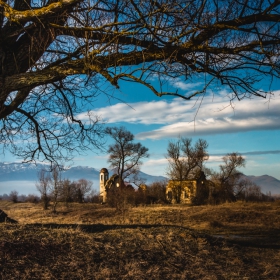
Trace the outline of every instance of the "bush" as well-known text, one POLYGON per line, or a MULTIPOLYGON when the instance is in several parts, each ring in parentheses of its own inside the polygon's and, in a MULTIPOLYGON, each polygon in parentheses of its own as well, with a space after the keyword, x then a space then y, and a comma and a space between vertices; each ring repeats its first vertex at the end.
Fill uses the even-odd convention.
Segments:
POLYGON ((28 202, 37 204, 35 203, 39 203, 40 199, 37 195, 32 194, 28 194, 25 201, 28 202))
POLYGON ((15 191, 11 191, 11 193, 9 195, 10 200, 14 203, 17 203, 18 201, 18 192, 14 190, 15 191))

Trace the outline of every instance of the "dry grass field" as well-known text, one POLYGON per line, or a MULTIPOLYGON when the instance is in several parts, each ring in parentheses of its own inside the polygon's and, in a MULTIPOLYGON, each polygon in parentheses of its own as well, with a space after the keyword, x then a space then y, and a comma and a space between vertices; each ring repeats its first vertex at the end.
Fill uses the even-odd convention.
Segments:
POLYGON ((61 202, 55 215, 50 211, 43 211, 41 204, 21 203, 16 204, 0 200, 0 208, 7 213, 9 217, 17 220, 18 224, 0 224, 0 279, 245 279, 280 279, 280 203, 235 203, 216 206, 165 206, 155 205, 131 208, 121 213, 104 205, 90 204, 71 204, 66 208, 61 202))

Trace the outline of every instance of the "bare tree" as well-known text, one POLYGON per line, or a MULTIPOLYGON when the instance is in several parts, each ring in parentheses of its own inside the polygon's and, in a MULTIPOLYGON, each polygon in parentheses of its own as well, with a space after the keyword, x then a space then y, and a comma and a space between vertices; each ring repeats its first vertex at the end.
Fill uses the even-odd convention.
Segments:
POLYGON ((240 99, 253 95, 264 97, 271 92, 269 87, 266 91, 260 90, 256 83, 265 77, 268 82, 279 78, 280 10, 280 1, 250 0, 246 1, 224 0, 160 0, 156 1, 144 0, 125 0, 121 1, 103 0, 90 1, 80 0, 40 0, 36 1, 24 0, 0 0, 0 31, 1 35, 0 52, 0 142, 27 161, 36 159, 57 160, 67 157, 71 158, 74 151, 80 151, 100 145, 99 141, 102 131, 98 124, 99 118, 92 114, 95 97, 104 91, 104 83, 119 89, 120 80, 137 82, 145 86, 158 96, 170 95, 179 96, 187 100, 205 94, 206 89, 214 85, 223 85, 231 89, 232 97, 240 99), (161 86, 167 78, 174 78, 183 76, 187 79, 203 76, 205 81, 198 91, 181 95, 177 92, 165 92, 161 86), (156 76, 159 80, 159 87, 153 87, 148 78, 156 76), (22 142, 20 147, 15 143, 22 142))
POLYGON ((167 153, 168 165, 167 174, 171 180, 175 180, 181 182, 173 186, 172 194, 176 201, 180 204, 182 189, 183 191, 183 180, 193 180, 198 179, 203 168, 204 163, 209 157, 207 150, 208 144, 206 140, 200 139, 192 146, 192 138, 180 138, 174 142, 170 141, 168 144, 167 153))
POLYGON ((236 196, 239 192, 240 184, 240 177, 244 174, 236 169, 245 166, 245 160, 243 156, 237 152, 233 152, 228 154, 222 158, 224 163, 220 167, 220 172, 213 172, 211 179, 215 184, 215 193, 219 200, 224 201, 236 201, 236 196))
POLYGON ((261 188, 257 185, 251 182, 244 192, 245 192, 245 200, 248 201, 258 201, 265 200, 268 198, 261 193, 261 188))
POLYGON ((87 194, 86 199, 87 202, 96 203, 100 203, 100 197, 99 193, 95 190, 91 190, 90 193, 87 194))
POLYGON ((58 202, 64 202, 66 207, 68 207, 70 202, 77 202, 81 203, 84 202, 85 197, 91 190, 93 184, 92 181, 84 179, 80 179, 77 181, 71 181, 68 179, 61 179, 61 171, 57 166, 52 170, 50 183, 51 189, 51 196, 53 203, 53 210, 55 213, 58 202))
POLYGON ((63 182, 61 176, 61 170, 59 166, 57 165, 53 166, 52 168, 50 181, 51 189, 51 196, 53 204, 52 205, 52 210, 55 214, 56 211, 56 208, 63 190, 63 182))
POLYGON ((75 184, 69 180, 68 179, 64 179, 63 181, 62 179, 61 185, 60 200, 64 202, 66 207, 68 207, 70 202, 72 202, 74 201, 75 191, 75 184))
POLYGON ((92 188, 93 182, 85 179, 79 179, 77 183, 76 181, 76 189, 77 201, 80 203, 84 202, 85 196, 90 192, 92 188))
POLYGON ((38 174, 38 182, 36 182, 36 187, 38 191, 39 191, 41 195, 41 199, 43 203, 43 209, 46 210, 47 210, 49 205, 50 199, 50 173, 43 169, 41 169, 38 174))
POLYGON ((142 163, 141 159, 149 157, 148 150, 147 148, 141 145, 141 143, 134 143, 134 135, 130 132, 124 127, 108 127, 105 132, 111 137, 112 137, 115 142, 114 144, 110 145, 107 151, 109 153, 109 157, 108 161, 113 169, 114 167, 116 172, 119 176, 119 184, 121 187, 123 180, 132 174, 137 174, 142 163))
POLYGON ((153 183, 147 187, 147 191, 148 195, 147 200, 148 203, 166 203, 166 183, 168 182, 164 181, 158 181, 153 183))
POLYGON ((9 195, 9 199, 14 203, 17 203, 19 201, 18 192, 14 190, 15 191, 11 191, 9 195))
POLYGON ((168 176, 173 180, 190 180, 195 178, 199 172, 203 167, 203 163, 207 160, 209 156, 206 150, 208 146, 207 140, 200 139, 192 146, 192 138, 180 138, 174 142, 170 141, 168 144, 167 153, 167 157, 169 165, 167 172, 168 176))
POLYGON ((253 182, 247 178, 245 177, 238 181, 238 182, 234 187, 234 194, 237 199, 240 199, 248 201, 262 201, 265 196, 263 198, 263 194, 261 192, 261 188, 253 182))

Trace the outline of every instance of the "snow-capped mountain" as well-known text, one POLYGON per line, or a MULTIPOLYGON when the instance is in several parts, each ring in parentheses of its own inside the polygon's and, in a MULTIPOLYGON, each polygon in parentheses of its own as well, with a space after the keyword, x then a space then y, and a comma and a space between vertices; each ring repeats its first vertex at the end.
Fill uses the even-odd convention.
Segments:
MULTIPOLYGON (((38 174, 41 169, 46 169, 49 167, 45 164, 21 163, 8 163, 0 162, 0 194, 6 192, 16 189, 19 193, 26 192, 33 188, 33 192, 36 191, 35 183, 38 181, 38 174)), ((63 171, 62 178, 66 178, 70 180, 86 179, 93 181, 93 188, 97 190, 99 189, 99 173, 100 169, 98 169, 86 166, 75 166, 63 171)), ((280 194, 280 180, 268 175, 263 175, 261 176, 245 176, 256 184, 261 187, 261 191, 265 194, 271 192, 271 194, 280 194)), ((155 176, 140 172, 139 177, 144 180, 147 184, 151 184, 152 182, 159 181, 167 180, 167 178, 163 176, 155 176)), ((109 171, 109 175, 113 175, 113 170, 109 171)))
MULTIPOLYGON (((0 181, 10 181, 25 180, 29 181, 38 180, 38 173, 43 169, 47 170, 49 166, 42 164, 24 163, 6 163, 0 162, 0 181)), ((85 166, 76 166, 68 169, 62 172, 62 177, 71 180, 75 180, 83 178, 89 180, 99 180, 99 170, 91 167, 85 166)), ((143 172, 140 172, 139 177, 145 180, 149 183, 161 180, 165 180, 166 178, 162 176, 155 176, 147 174, 143 172)), ((113 170, 109 171, 110 175, 113 175, 113 170)))
POLYGON ((25 164, 19 163, 8 163, 0 162, 0 181, 9 181, 14 180, 12 181, 23 180, 31 181, 33 180, 37 180, 38 176, 37 175, 39 171, 40 170, 46 166, 42 164, 40 164, 26 163, 25 164))
MULTIPOLYGON (((38 174, 42 169, 49 170, 49 166, 44 164, 24 163, 0 163, 0 182, 7 181, 38 181, 38 174)), ((99 171, 93 168, 86 166, 75 166, 77 167, 72 167, 62 172, 62 178, 66 178, 70 180, 75 180, 79 179, 84 178, 88 180, 93 180, 98 179, 99 171)))

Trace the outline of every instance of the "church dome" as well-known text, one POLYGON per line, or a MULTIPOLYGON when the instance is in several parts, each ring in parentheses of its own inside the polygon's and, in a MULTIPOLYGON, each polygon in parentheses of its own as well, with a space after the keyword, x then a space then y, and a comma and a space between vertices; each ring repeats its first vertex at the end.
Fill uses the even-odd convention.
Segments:
POLYGON ((100 171, 100 173, 109 173, 107 169, 106 168, 102 168, 100 171))

